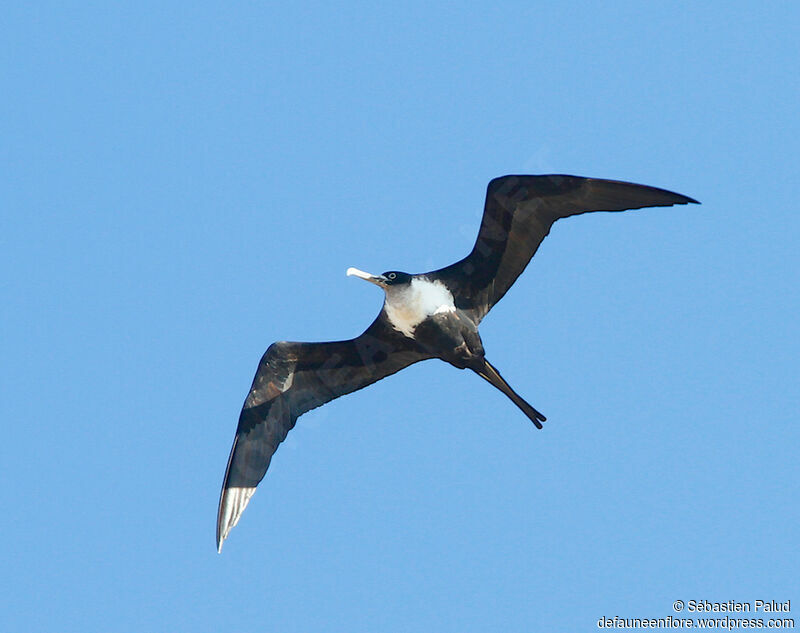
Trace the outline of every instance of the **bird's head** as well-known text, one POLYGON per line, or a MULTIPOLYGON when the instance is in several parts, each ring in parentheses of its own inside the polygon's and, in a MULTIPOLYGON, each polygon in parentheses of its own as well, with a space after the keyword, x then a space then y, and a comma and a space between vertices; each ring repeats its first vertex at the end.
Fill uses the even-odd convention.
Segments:
POLYGON ((385 289, 395 286, 399 286, 410 283, 412 279, 412 275, 404 272, 396 271, 387 271, 380 275, 373 275, 352 267, 347 269, 347 276, 354 276, 358 277, 385 289))

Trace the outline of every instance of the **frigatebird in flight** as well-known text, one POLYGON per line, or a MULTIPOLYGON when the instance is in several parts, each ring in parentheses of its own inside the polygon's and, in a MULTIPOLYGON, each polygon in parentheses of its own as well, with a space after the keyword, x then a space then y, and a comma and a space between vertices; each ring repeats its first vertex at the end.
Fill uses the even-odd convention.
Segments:
POLYGON ((540 429, 546 418, 513 390, 486 357, 477 326, 521 274, 556 220, 593 211, 616 211, 698 202, 689 197, 654 187, 616 181, 561 175, 510 175, 494 179, 488 185, 484 212, 476 243, 467 257, 445 268, 420 274, 391 271, 376 276, 351 267, 346 272, 381 287, 385 293, 384 305, 374 322, 359 336, 350 340, 317 343, 275 342, 263 355, 241 412, 222 487, 217 524, 218 552, 264 476, 276 449, 296 423, 297 417, 338 397, 356 391, 420 361, 437 357, 460 369, 470 369, 506 395, 540 429))

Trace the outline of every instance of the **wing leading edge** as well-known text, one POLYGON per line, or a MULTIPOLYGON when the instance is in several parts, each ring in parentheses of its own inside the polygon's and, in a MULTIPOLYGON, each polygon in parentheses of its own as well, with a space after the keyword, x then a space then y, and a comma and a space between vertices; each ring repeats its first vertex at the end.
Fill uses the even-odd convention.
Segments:
POLYGON ((646 207, 696 203, 692 198, 662 189, 626 182, 561 175, 528 176, 510 175, 493 179, 488 185, 484 213, 476 242, 470 254, 459 262, 427 274, 428 278, 439 279, 457 291, 457 306, 469 312, 477 324, 504 295, 528 264, 555 221, 571 216, 596 211, 621 211, 646 207))
POLYGON ((317 343, 278 342, 271 345, 260 361, 251 389, 244 403, 227 466, 220 498, 217 523, 217 547, 220 552, 225 538, 236 524, 268 468, 273 454, 295 424, 300 415, 329 401, 367 386, 412 364, 430 357, 415 347, 411 341, 386 324, 382 313, 362 335, 352 340, 317 343))

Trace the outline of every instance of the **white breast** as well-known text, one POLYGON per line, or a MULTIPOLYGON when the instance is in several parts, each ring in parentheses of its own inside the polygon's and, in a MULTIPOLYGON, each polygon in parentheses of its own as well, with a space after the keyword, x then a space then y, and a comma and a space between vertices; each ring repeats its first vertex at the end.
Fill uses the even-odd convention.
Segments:
POLYGON ((386 287, 386 299, 384 307, 390 322, 394 328, 409 337, 413 337, 414 330, 418 324, 431 315, 446 312, 454 312, 455 308, 452 294, 447 289, 444 284, 439 281, 430 281, 424 278, 413 278, 410 284, 399 287, 386 287))

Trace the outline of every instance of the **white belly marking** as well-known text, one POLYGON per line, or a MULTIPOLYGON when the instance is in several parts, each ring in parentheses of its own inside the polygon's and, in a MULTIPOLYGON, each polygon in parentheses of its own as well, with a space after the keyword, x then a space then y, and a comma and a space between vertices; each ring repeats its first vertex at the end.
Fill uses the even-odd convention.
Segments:
POLYGON ((430 281, 424 278, 413 278, 410 284, 395 288, 390 285, 386 290, 386 299, 384 307, 390 322, 394 328, 409 337, 413 337, 413 332, 417 325, 430 315, 455 311, 453 296, 441 281, 430 281))

